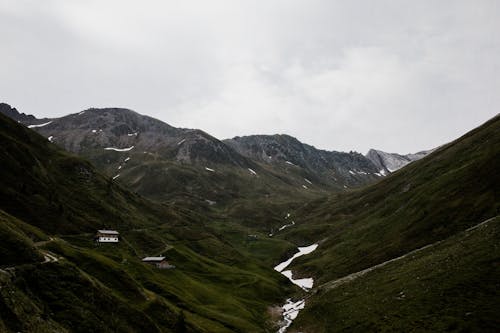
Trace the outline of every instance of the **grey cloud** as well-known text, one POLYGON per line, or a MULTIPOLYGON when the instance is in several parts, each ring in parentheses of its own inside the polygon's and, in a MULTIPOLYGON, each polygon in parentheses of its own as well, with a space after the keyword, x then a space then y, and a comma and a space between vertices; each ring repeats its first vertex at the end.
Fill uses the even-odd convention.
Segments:
POLYGON ((500 84, 499 6, 496 1, 340 1, 318 0, 234 1, 226 0, 204 1, 119 1, 9 0, 0 2, 1 75, 0 88, 2 99, 25 112, 41 116, 59 116, 91 106, 124 106, 161 119, 176 126, 201 128, 220 138, 257 133, 288 133, 320 148, 365 151, 373 147, 385 150, 406 153, 437 146, 456 137, 498 113, 500 84))

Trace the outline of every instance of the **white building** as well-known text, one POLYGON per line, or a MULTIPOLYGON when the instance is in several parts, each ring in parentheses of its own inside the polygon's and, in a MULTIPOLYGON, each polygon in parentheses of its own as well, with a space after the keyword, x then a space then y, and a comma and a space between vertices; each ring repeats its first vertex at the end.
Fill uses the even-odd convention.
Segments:
POLYGON ((98 230, 96 236, 96 241, 99 243, 118 243, 119 241, 119 232, 118 232, 114 230, 98 230))

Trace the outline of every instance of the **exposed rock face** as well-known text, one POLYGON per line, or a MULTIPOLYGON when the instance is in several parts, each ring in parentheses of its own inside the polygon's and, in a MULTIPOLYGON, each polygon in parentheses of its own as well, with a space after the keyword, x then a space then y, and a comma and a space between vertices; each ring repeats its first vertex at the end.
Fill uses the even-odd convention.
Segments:
POLYGON ((17 109, 12 107, 8 104, 4 103, 0 103, 0 113, 1 113, 5 115, 14 120, 26 125, 38 124, 48 120, 47 118, 39 119, 38 119, 32 115, 27 115, 23 113, 20 113, 17 109))
POLYGON ((223 141, 248 158, 269 164, 286 164, 298 166, 308 171, 313 174, 322 174, 329 173, 333 176, 348 177, 372 177, 378 170, 369 159, 358 153, 354 152, 349 153, 332 151, 319 150, 312 146, 302 143, 295 138, 288 135, 251 135, 253 136, 237 137, 223 141))
POLYGON ((249 162, 235 151, 217 139, 200 130, 176 128, 156 119, 141 115, 131 110, 119 108, 112 108, 98 109, 94 108, 53 120, 51 124, 35 129, 46 137, 53 136, 52 141, 72 152, 85 155, 93 154, 93 150, 108 148, 124 149, 133 147, 134 151, 148 152, 153 153, 162 157, 185 163, 194 164, 210 162, 243 166, 250 166, 249 162))
POLYGON ((396 171, 410 163, 417 160, 421 159, 429 154, 435 150, 431 150, 423 151, 413 154, 402 155, 395 153, 388 153, 378 150, 372 149, 367 153, 366 157, 376 166, 380 173, 388 174, 396 171))

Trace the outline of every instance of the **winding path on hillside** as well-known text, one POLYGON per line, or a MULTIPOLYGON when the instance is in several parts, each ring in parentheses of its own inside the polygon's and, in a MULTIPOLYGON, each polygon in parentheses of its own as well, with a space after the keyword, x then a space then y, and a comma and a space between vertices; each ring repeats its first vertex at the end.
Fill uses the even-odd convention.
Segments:
MULTIPOLYGON (((56 255, 46 250, 43 250, 39 249, 39 251, 44 257, 44 261, 36 263, 37 264, 44 264, 58 262, 59 260, 56 255)), ((49 240, 36 242, 32 244, 37 248, 47 244, 48 243, 55 241, 55 238, 49 236, 49 240)), ((19 267, 26 265, 27 264, 19 264, 21 265, 16 265, 2 268, 1 271, 6 271, 13 270, 19 267)))

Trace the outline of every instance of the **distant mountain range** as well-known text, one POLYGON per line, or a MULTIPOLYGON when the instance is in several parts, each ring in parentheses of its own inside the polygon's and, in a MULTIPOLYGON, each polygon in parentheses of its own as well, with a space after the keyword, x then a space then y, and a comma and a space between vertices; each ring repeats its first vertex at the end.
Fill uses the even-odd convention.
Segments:
POLYGON ((343 191, 368 184, 376 181, 404 164, 393 163, 380 151, 376 159, 371 151, 366 157, 356 152, 349 153, 320 150, 303 143, 288 135, 258 135, 239 137, 221 141, 201 130, 176 128, 156 119, 122 108, 89 109, 59 118, 41 119, 21 113, 7 104, 0 104, 0 112, 33 129, 64 149, 87 158, 108 175, 137 192, 153 199, 164 201, 189 196, 189 201, 195 198, 202 202, 211 204, 235 199, 288 194, 299 197, 308 196, 327 191, 343 191))

